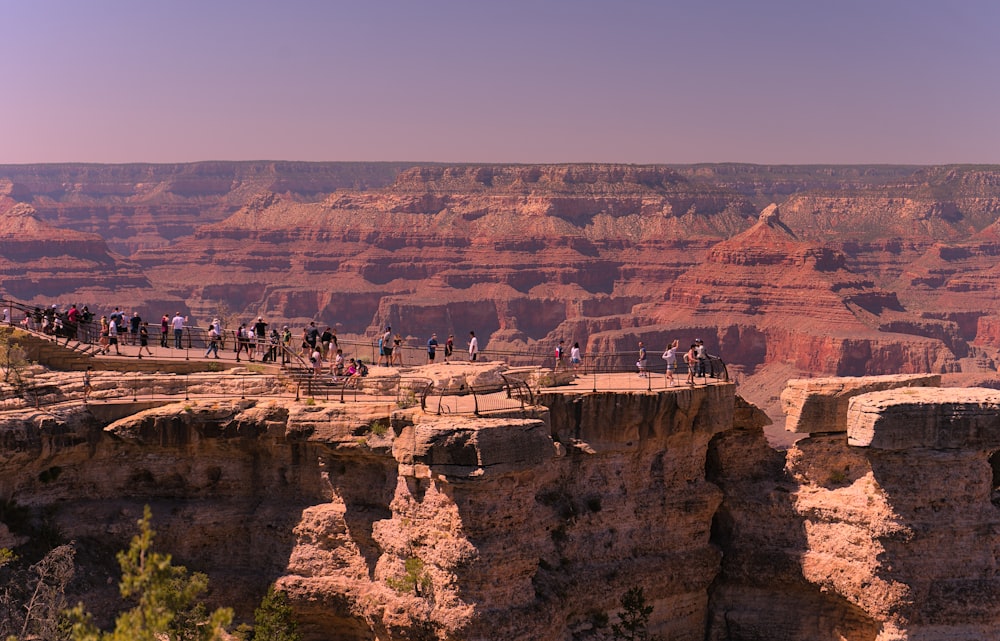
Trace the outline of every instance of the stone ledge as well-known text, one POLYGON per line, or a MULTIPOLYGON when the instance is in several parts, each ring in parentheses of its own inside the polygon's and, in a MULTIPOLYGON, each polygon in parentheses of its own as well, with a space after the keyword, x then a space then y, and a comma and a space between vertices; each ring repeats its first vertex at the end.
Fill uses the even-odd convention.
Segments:
POLYGON ((953 449, 957 448, 990 449, 1000 447, 1000 391, 980 388, 915 388, 903 390, 888 390, 861 395, 851 399, 847 416, 849 445, 887 450, 902 450, 914 448, 953 449))
POLYGON ((785 429, 790 432, 803 433, 847 432, 847 412, 850 399, 863 394, 891 389, 921 387, 938 387, 942 377, 937 374, 915 374, 859 377, 838 377, 790 380, 781 395, 781 404, 786 416, 785 429))

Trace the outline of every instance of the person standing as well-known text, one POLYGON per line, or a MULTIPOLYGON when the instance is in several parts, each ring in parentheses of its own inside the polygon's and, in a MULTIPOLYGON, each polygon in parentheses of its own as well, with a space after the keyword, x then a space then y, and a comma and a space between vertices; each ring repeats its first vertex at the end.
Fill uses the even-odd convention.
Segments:
POLYGON ((431 337, 427 343, 427 360, 428 364, 433 364, 436 354, 436 350, 438 346, 438 342, 436 337, 436 333, 433 333, 431 337))
POLYGON ((132 344, 134 344, 140 333, 140 329, 142 325, 142 319, 138 312, 133 312, 133 316, 129 319, 130 327, 132 344))
POLYGON ((449 357, 451 357, 453 353, 454 349, 454 334, 449 334, 444 347, 444 359, 447 364, 449 357))
POLYGON ((110 342, 109 339, 109 324, 106 316, 102 315, 100 319, 100 335, 99 344, 101 348, 101 354, 108 354, 110 342))
POLYGON ((186 318, 181 315, 179 310, 171 320, 171 325, 173 330, 174 340, 174 349, 182 349, 182 338, 184 323, 186 322, 186 318))
POLYGON ((564 341, 560 339, 555 351, 555 365, 554 370, 559 370, 564 368, 564 359, 565 355, 564 350, 564 341))
POLYGON ((320 333, 314 321, 310 321, 308 328, 306 330, 305 337, 309 347, 309 355, 311 355, 311 351, 315 350, 316 347, 319 340, 320 333))
POLYGON ((648 376, 647 367, 647 351, 642 341, 639 341, 638 345, 639 349, 637 364, 639 378, 648 376))
POLYGON ((292 342, 292 333, 288 325, 284 325, 281 334, 281 343, 282 365, 285 365, 289 359, 291 340, 292 342))
POLYGON ((581 350, 578 342, 574 342, 570 352, 570 361, 571 365, 574 370, 579 369, 582 362, 581 350))
POLYGON ((391 343, 392 337, 391 330, 391 326, 387 326, 385 331, 380 338, 379 343, 379 359, 378 364, 382 366, 383 362, 387 366, 391 365, 392 353, 392 347, 391 343))
POLYGON ((320 336, 320 341, 322 346, 321 350, 325 360, 326 359, 332 358, 331 348, 331 344, 333 337, 332 328, 331 326, 327 326, 320 336))
POLYGON ((258 316, 257 320, 253 327, 256 341, 257 354, 262 360, 265 352, 265 348, 267 337, 267 330, 268 324, 264 322, 261 316, 258 316))
POLYGON ((398 332, 393 339, 393 351, 392 362, 400 367, 403 367, 402 354, 402 344, 403 340, 401 335, 398 332))
POLYGON ((662 356, 666 363, 666 381, 669 386, 673 386, 674 382, 674 375, 677 365, 677 350, 679 346, 679 339, 675 339, 667 348, 664 352, 662 356))
POLYGON ((469 351, 470 361, 474 362, 478 360, 477 359, 479 351, 478 340, 475 335, 474 331, 470 331, 469 351))
POLYGON ((697 375, 704 378, 706 374, 707 354, 702 340, 700 338, 695 340, 695 354, 697 361, 697 375))
POLYGON ((161 319, 161 331, 160 342, 161 348, 167 349, 168 345, 168 334, 170 326, 170 320, 166 314, 164 314, 161 319))
POLYGON ((693 386, 695 383, 695 375, 697 363, 696 350, 696 344, 692 344, 687 352, 685 353, 684 358, 685 363, 688 369, 686 383, 693 386))

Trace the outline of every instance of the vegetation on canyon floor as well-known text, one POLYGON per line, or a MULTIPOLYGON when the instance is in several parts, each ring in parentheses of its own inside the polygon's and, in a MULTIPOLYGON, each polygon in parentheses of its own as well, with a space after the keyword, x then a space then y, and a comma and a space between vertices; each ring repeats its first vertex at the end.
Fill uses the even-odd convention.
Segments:
MULTIPOLYGON (((222 607, 210 612, 200 599, 208 587, 208 577, 202 573, 191 573, 183 566, 175 565, 170 554, 153 551, 154 536, 151 509, 147 506, 129 548, 118 552, 117 559, 122 572, 119 588, 125 609, 117 616, 113 630, 101 631, 83 602, 68 610, 66 592, 75 574, 75 548, 73 544, 58 545, 36 563, 25 567, 10 549, 0 549, 0 636, 7 641, 21 641, 40 638, 55 641, 215 641, 228 637, 225 632, 233 618, 232 608, 222 607)), ((271 586, 255 613, 255 625, 240 625, 234 636, 241 641, 296 641, 300 639, 287 597, 271 586)))

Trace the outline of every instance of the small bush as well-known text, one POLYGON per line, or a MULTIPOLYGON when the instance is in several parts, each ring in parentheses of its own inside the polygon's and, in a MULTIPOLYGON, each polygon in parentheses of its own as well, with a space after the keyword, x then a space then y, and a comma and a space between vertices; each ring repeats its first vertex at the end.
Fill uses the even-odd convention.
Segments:
POLYGON ((405 570, 405 575, 401 578, 390 577, 386 580, 387 585, 401 594, 411 593, 417 596, 429 596, 432 586, 430 575, 426 572, 424 563, 419 557, 411 556, 406 561, 404 566, 405 570))
POLYGON ((380 419, 374 421, 369 425, 368 432, 373 435, 378 436, 384 436, 388 431, 388 423, 380 419))

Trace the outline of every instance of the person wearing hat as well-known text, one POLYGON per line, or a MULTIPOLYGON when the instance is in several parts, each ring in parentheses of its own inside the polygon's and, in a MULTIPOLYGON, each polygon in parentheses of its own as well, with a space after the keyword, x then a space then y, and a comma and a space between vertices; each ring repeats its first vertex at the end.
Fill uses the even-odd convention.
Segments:
POLYGON ((436 333, 432 333, 431 337, 427 343, 427 354, 428 364, 432 364, 434 362, 438 345, 437 337, 436 333))
POLYGON ((284 325, 280 337, 282 360, 283 365, 288 362, 288 352, 289 354, 292 338, 292 333, 288 325, 284 325))

